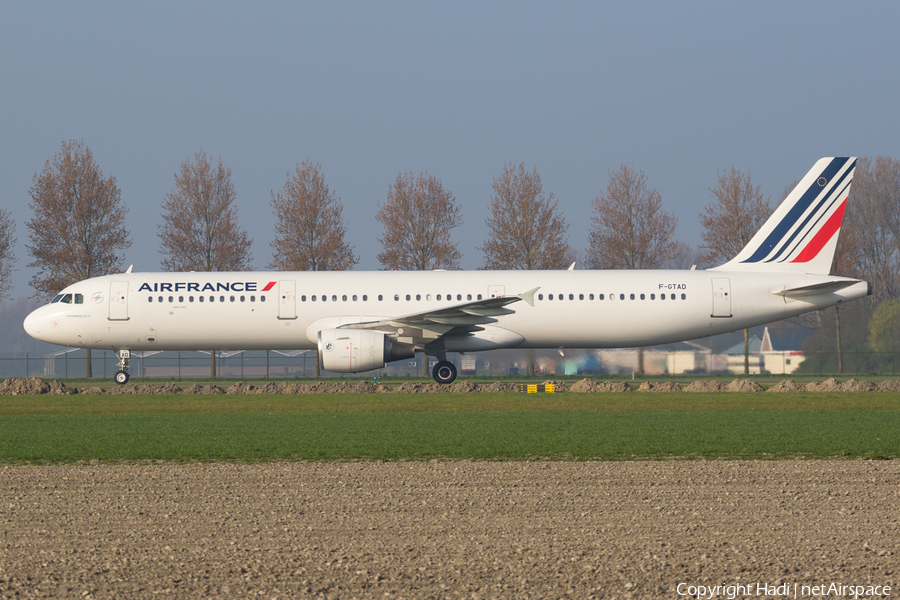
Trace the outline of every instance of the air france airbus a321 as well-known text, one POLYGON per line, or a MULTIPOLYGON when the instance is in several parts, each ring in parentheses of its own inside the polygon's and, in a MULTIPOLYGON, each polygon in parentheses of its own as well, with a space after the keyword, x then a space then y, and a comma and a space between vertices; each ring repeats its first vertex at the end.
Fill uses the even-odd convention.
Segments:
POLYGON ((317 349, 322 370, 350 373, 369 371, 422 352, 438 358, 432 377, 439 383, 450 384, 458 374, 446 354, 513 348, 604 348, 648 346, 709 336, 767 323, 863 297, 871 292, 868 282, 829 275, 855 166, 856 158, 824 158, 818 161, 736 258, 709 270, 575 271, 282 272, 126 273, 93 278, 71 285, 25 319, 24 328, 34 338, 62 346, 114 350, 120 360, 115 381, 127 383, 130 352, 152 350, 317 349))

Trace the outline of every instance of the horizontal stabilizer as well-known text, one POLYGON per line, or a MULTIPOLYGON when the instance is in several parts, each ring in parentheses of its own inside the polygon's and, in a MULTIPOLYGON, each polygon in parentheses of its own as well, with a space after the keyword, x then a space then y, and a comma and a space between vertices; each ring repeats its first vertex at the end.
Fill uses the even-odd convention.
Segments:
POLYGON ((860 282, 857 280, 839 280, 787 289, 771 292, 775 295, 796 299, 825 294, 833 293, 860 282))

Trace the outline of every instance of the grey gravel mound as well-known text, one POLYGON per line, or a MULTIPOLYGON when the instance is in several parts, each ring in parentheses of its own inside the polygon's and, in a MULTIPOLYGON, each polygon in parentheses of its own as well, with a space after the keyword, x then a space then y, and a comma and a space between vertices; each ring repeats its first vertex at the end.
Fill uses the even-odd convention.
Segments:
POLYGON ((825 381, 820 383, 816 382, 810 382, 805 387, 805 391, 814 392, 823 392, 842 391, 841 384, 834 378, 830 378, 825 381))
POLYGON ((244 381, 238 381, 227 389, 226 392, 228 394, 244 394, 257 393, 254 386, 251 385, 244 381))
POLYGON ((494 382, 489 384, 478 384, 476 387, 479 392, 518 392, 518 384, 510 382, 494 382))
POLYGON ((878 384, 877 391, 886 392, 900 392, 900 380, 886 380, 878 384))
POLYGON ((632 391, 631 386, 623 382, 611 382, 605 381, 598 383, 586 378, 568 386, 568 391, 579 393, 593 393, 616 392, 625 392, 632 391))
POLYGON ((696 380, 681 389, 686 392, 721 392, 726 391, 726 386, 722 383, 718 381, 696 380))
POLYGON ((46 382, 36 377, 29 378, 17 378, 5 379, 0 386, 0 395, 37 395, 41 394, 62 395, 69 395, 78 393, 77 389, 68 387, 61 382, 57 381, 46 382))
POLYGON ((841 390, 851 392, 870 392, 878 390, 878 385, 870 381, 862 381, 852 378, 841 385, 841 390))
POLYGON ((804 386, 797 382, 791 379, 784 380, 770 387, 766 392, 793 392, 804 391, 804 386))
POLYGON ((185 394, 225 394, 225 390, 218 386, 206 384, 206 385, 195 384, 182 391, 185 394))
POLYGON ((731 392, 762 392, 766 390, 760 385, 752 380, 746 379, 741 380, 735 379, 725 387, 726 391, 731 392))
POLYGON ((754 593, 757 584, 898 585, 900 461, 431 462, 49 466, 0 466, 0 598, 394 598, 574 598, 679 598, 678 585, 750 584, 753 592, 736 597, 785 597, 754 593))
POLYGON ((637 391, 642 392, 680 392, 681 390, 680 386, 673 382, 642 382, 637 391))

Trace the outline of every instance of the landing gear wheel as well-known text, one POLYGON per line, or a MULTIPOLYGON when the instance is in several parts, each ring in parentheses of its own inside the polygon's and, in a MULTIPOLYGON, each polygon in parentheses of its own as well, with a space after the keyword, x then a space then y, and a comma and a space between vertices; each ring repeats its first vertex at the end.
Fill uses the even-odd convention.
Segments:
POLYGON ((115 373, 114 378, 117 384, 123 385, 128 382, 129 378, 129 374, 124 370, 120 370, 115 373))
POLYGON ((457 370, 454 364, 448 361, 439 361, 435 366, 432 373, 433 379, 439 384, 449 384, 453 382, 457 375, 457 370))

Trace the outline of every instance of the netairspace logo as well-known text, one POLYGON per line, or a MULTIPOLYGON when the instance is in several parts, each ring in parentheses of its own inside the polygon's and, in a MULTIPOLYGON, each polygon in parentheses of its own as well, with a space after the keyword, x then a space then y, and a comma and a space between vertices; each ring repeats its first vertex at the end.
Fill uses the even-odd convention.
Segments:
POLYGON ((737 598, 766 596, 790 598, 819 597, 854 598, 878 596, 891 596, 892 587, 888 586, 868 585, 848 585, 841 583, 824 583, 816 585, 807 585, 795 583, 785 583, 778 585, 772 585, 763 583, 749 584, 714 585, 693 585, 685 583, 679 583, 676 589, 679 596, 710 599, 719 598, 726 598, 730 600, 737 598))

